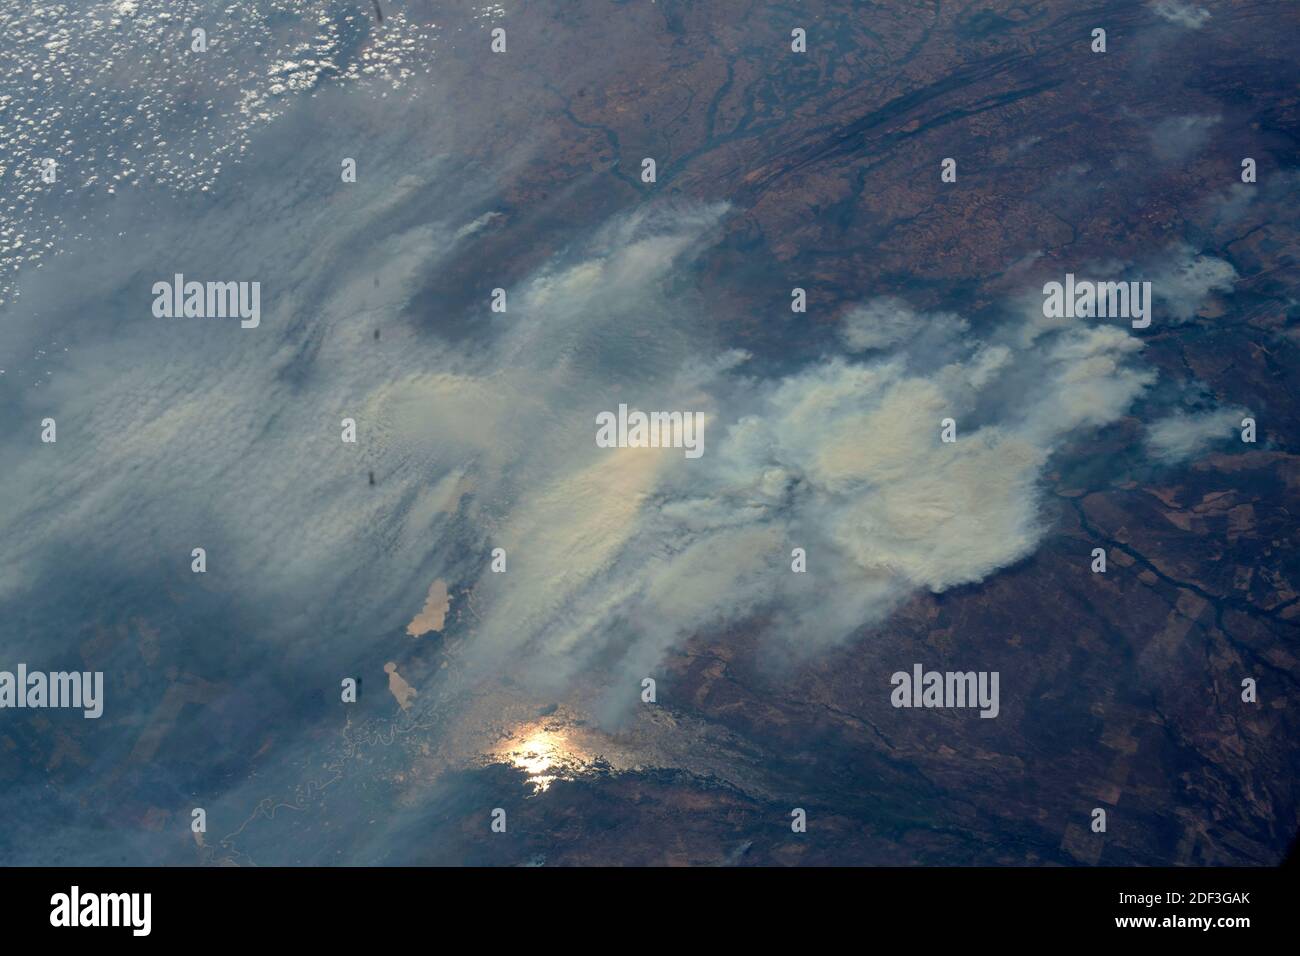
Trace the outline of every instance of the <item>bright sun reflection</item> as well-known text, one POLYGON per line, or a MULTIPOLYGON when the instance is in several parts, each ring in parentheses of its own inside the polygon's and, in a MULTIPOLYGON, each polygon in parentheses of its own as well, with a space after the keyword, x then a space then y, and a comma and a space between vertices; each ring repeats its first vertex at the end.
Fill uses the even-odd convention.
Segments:
POLYGON ((507 762, 526 773, 535 793, 545 792, 555 780, 582 772, 590 762, 590 757, 569 741, 568 736, 563 730, 553 729, 536 724, 522 726, 488 755, 496 762, 507 762))

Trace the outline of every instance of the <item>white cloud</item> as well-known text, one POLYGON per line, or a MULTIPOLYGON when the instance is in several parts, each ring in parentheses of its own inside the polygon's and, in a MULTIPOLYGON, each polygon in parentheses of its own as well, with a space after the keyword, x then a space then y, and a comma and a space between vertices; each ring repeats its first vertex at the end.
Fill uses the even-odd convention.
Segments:
POLYGON ((1179 412, 1154 422, 1148 427, 1146 441, 1149 453, 1164 464, 1175 464, 1192 458, 1211 447, 1214 443, 1226 441, 1234 436, 1248 412, 1241 408, 1225 408, 1193 414, 1179 412))
POLYGON ((1209 20, 1211 15, 1207 9, 1179 0, 1158 0, 1152 6, 1153 12, 1158 16, 1170 22, 1192 29, 1199 29, 1209 20))
POLYGON ((906 302, 894 297, 881 297, 855 306, 842 319, 840 333, 847 350, 854 353, 891 347, 917 336, 958 336, 968 328, 967 323, 958 316, 948 313, 935 313, 922 317, 906 302))
POLYGON ((1198 254, 1192 247, 1181 244, 1174 248, 1166 260, 1159 265, 1151 277, 1153 294, 1164 303, 1170 315, 1177 321, 1187 321, 1199 310, 1211 292, 1231 292, 1238 273, 1231 264, 1216 257, 1198 254))
MULTIPOLYGON (((690 635, 755 615, 768 622, 771 638, 810 651, 842 639, 864 624, 879 620, 916 588, 939 590, 976 581, 1032 552, 1042 534, 1037 489, 1044 464, 1069 435, 1116 420, 1155 376, 1131 362, 1142 342, 1121 328, 1082 324, 1025 340, 1018 321, 982 336, 960 334, 967 324, 953 315, 921 315, 899 300, 882 300, 848 312, 844 335, 859 346, 871 341, 875 356, 863 362, 836 356, 779 379, 757 380, 736 374, 731 360, 703 367, 698 382, 664 389, 667 408, 690 408, 682 396, 695 393, 710 415, 705 456, 697 462, 647 451, 585 451, 531 482, 529 492, 513 501, 498 538, 521 556, 507 585, 483 572, 477 585, 487 594, 476 639, 483 662, 532 661, 525 670, 538 680, 560 680, 596 659, 617 658, 615 687, 633 686, 655 666, 666 648, 690 635), (790 572, 790 549, 808 549, 809 574, 790 572), (958 420, 958 442, 940 442, 940 423, 945 416, 958 420), (882 324, 892 329, 879 339, 870 334, 882 324)), ((592 407, 612 406, 624 393, 610 391, 592 407)), ((582 391, 605 388, 594 376, 582 391)))
MULTIPOLYGON (((400 636, 436 578, 473 591, 475 615, 464 622, 471 663, 545 687, 561 687, 586 667, 608 669, 612 714, 674 642, 754 615, 770 640, 811 652, 886 616, 910 592, 973 583, 1032 552, 1043 534, 1037 489, 1046 462, 1073 435, 1118 419, 1154 377, 1134 360, 1142 342, 1122 328, 1086 323, 1031 330, 1021 317, 976 334, 955 314, 921 314, 901 300, 870 300, 847 314, 842 334, 850 350, 779 378, 763 378, 714 335, 698 304, 671 283, 712 240, 726 206, 660 206, 622 216, 512 285, 507 315, 482 314, 467 342, 393 320, 414 308, 424 280, 499 224, 432 162, 399 194, 287 223, 263 214, 259 204, 157 233, 145 261, 264 281, 263 326, 254 332, 211 324, 125 319, 71 359, 65 385, 42 393, 40 409, 60 418, 60 443, 35 453, 9 445, 11 491, 0 505, 0 528, 15 545, 0 557, 7 598, 39 583, 42 556, 59 543, 93 540, 122 568, 146 575, 207 545, 212 579, 258 613, 260 645, 307 644, 319 658, 400 636), (596 448, 594 415, 620 404, 704 413, 704 456, 694 461, 671 451, 596 448), (356 417, 361 438, 355 447, 339 442, 339 419, 356 417), (808 574, 790 572, 790 549, 808 549, 808 574), (507 548, 507 574, 488 571, 488 552, 507 548), (957 443, 939 441, 944 417, 957 420, 957 443), (296 234, 321 236, 306 256, 296 234), (404 220, 404 205, 425 204, 404 220)), ((148 313, 148 281, 120 293, 148 313)))

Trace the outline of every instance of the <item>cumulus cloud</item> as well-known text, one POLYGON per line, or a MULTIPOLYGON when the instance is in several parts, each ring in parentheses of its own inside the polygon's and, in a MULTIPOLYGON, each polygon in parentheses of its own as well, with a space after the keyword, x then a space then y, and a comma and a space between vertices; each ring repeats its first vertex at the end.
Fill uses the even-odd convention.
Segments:
MULTIPOLYGON (((1016 320, 983 336, 962 335, 967 323, 952 314, 920 314, 898 299, 882 299, 849 310, 841 331, 852 352, 870 351, 864 361, 838 355, 781 378, 762 380, 746 375, 743 356, 732 353, 713 363, 694 360, 692 376, 662 383, 658 407, 707 411, 706 454, 696 462, 659 451, 595 449, 588 418, 567 460, 549 464, 510 505, 494 538, 520 557, 506 583, 483 571, 474 587, 484 595, 476 648, 483 661, 528 661, 534 679, 561 682, 598 658, 620 675, 619 687, 650 672, 668 647, 695 633, 753 617, 797 651, 820 648, 880 619, 916 588, 940 590, 978 580, 1030 553, 1042 534, 1036 489, 1045 463, 1069 435, 1116 420, 1155 376, 1131 361, 1142 343, 1121 328, 1083 324, 1025 339, 1016 320), (811 570, 804 576, 790 571, 791 548, 806 548, 811 570), (959 424, 956 444, 941 442, 941 421, 951 416, 959 424)), ((594 395, 593 408, 607 408, 629 396, 626 388, 610 388, 593 368, 577 393, 594 395)), ((659 238, 633 258, 650 263, 688 243, 659 238)), ((672 367, 692 357, 699 343, 687 342, 672 367)), ((563 275, 583 275, 594 266, 583 261, 563 275)), ((550 274, 534 283, 543 290, 558 280, 550 274)), ((686 234, 700 231, 697 213, 686 234)))
POLYGON ((1199 310, 1211 292, 1231 292, 1238 273, 1231 264, 1216 257, 1197 253, 1195 249, 1185 244, 1179 244, 1173 248, 1152 274, 1153 294, 1163 302, 1170 316, 1179 322, 1188 320, 1199 310))
POLYGON ((1146 442, 1149 453, 1163 464, 1174 464, 1190 459, 1217 443, 1234 437, 1248 411, 1241 408, 1225 408, 1199 413, 1179 412, 1152 423, 1147 430, 1146 442))
POLYGON ((840 335, 847 350, 854 353, 888 348, 913 338, 923 336, 931 338, 959 335, 968 328, 968 323, 958 316, 948 313, 937 313, 921 316, 906 302, 894 297, 881 297, 855 306, 846 313, 841 322, 840 335))
MULTIPOLYGON (((1081 263, 1071 268, 1061 267, 1059 272, 1041 274, 1042 281, 1062 281, 1067 271, 1073 271, 1078 280, 1116 282, 1150 281, 1152 297, 1156 304, 1154 322, 1163 325, 1186 322, 1204 307, 1212 293, 1231 294, 1238 275, 1232 264, 1223 259, 1201 252, 1186 243, 1178 242, 1152 255, 1141 262, 1106 260, 1081 263)), ((1008 304, 1020 319, 1018 327, 1022 345, 1027 345, 1043 334, 1063 332, 1075 327, 1080 320, 1064 315, 1048 317, 1043 314, 1044 296, 1041 283, 1036 287, 1027 281, 1028 288, 1012 297, 1008 304)))
POLYGON ((1161 18, 1173 23, 1192 29, 1200 29, 1210 18, 1210 12, 1202 7, 1195 6, 1182 0, 1159 0, 1151 6, 1154 13, 1161 18))

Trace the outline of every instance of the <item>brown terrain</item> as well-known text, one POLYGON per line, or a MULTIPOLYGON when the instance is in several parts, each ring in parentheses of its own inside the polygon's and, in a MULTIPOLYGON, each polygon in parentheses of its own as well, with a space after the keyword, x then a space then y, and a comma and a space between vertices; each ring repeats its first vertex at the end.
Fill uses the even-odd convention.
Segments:
MULTIPOLYGON (((666 662, 667 717, 643 720, 619 740, 689 737, 688 755, 564 778, 518 810, 519 843, 484 846, 476 812, 446 814, 465 834, 430 859, 517 862, 532 852, 547 863, 958 864, 1273 864, 1285 854, 1299 823, 1295 710, 1299 573, 1293 538, 1300 460, 1294 453, 1296 229, 1296 9, 1270 3, 1214 6, 1212 30, 1188 31, 1130 3, 780 4, 575 4, 557 16, 535 7, 511 18, 530 96, 491 59, 466 57, 467 83, 498 106, 503 135, 526 114, 541 145, 510 194, 519 212, 436 291, 473 282, 473 260, 489 255, 528 270, 548 254, 547 201, 575 182, 594 219, 640 198, 639 157, 657 157, 660 192, 731 202, 737 212, 699 281, 721 335, 777 362, 815 356, 825 342, 806 325, 827 327, 869 289, 973 316, 1048 276, 1102 260, 1140 263, 1179 240, 1232 263, 1239 276, 1231 296, 1213 296, 1189 322, 1148 330, 1145 355, 1166 383, 1201 383, 1218 403, 1256 410, 1259 444, 1158 472, 1139 460, 1137 419, 1105 431, 1085 452, 1093 463, 1049 476, 1049 537, 1034 556, 978 585, 915 597, 889 620, 838 651, 776 673, 751 632, 700 635, 666 662), (1003 674, 1003 715, 988 722, 969 712, 895 711, 887 696, 889 674, 918 660, 935 669, 968 669, 973 658, 1003 674), (1170 162, 1154 159, 1151 127, 1161 116, 1219 116, 1205 147, 1170 162), (598 46, 605 25, 641 38, 614 61, 570 52, 598 46), (1246 154, 1266 170, 1239 215, 1226 216, 1246 154), (941 156, 959 157, 959 184, 942 185, 936 172, 941 156), (808 317, 789 314, 790 286, 809 288, 808 317), (785 55, 794 25, 808 29, 808 55, 785 55), (1087 42, 1092 26, 1108 29, 1109 52, 1093 55, 1087 42), (790 808, 808 809, 808 834, 790 833, 790 808), (1109 573, 1091 574, 1088 554, 1106 548, 1109 573), (1090 810, 1107 809, 1108 833, 1089 832, 1090 810), (1241 701, 1242 677, 1258 680, 1259 703, 1241 701)), ((583 721, 551 718, 554 733, 578 733, 583 721)))
MULTIPOLYGON (((454 315, 538 267, 575 236, 649 197, 731 203, 724 234, 689 281, 710 337, 750 349, 764 367, 781 368, 821 356, 844 310, 867 296, 898 295, 920 310, 958 311, 975 326, 1047 278, 1103 261, 1145 265, 1178 242, 1231 263, 1238 275, 1231 294, 1212 294, 1186 323, 1152 323, 1142 355, 1168 393, 1195 388, 1216 405, 1251 409, 1259 441, 1158 469, 1141 452, 1142 407, 1065 455, 1045 478, 1045 539, 1033 555, 977 584, 914 596, 888 619, 835 649, 797 661, 774 660, 761 637, 765 622, 695 636, 660 667, 660 701, 620 732, 603 732, 572 701, 535 699, 510 686, 478 689, 471 709, 442 726, 402 725, 406 752, 351 722, 310 733, 345 742, 337 763, 311 767, 298 791, 249 808, 246 826, 208 834, 203 862, 249 862, 244 829, 274 819, 285 862, 332 862, 331 814, 345 812, 319 794, 354 769, 338 790, 385 788, 410 821, 402 854, 374 862, 604 864, 1097 864, 1274 865, 1285 856, 1300 825, 1300 720, 1291 708, 1300 675, 1300 569, 1293 530, 1300 499, 1297 306, 1300 7, 1286 2, 1207 3, 1213 17, 1197 30, 1167 21, 1141 3, 1015 2, 577 2, 521 4, 509 14, 510 57, 482 56, 483 24, 444 5, 411 0, 407 20, 437 24, 448 43, 437 95, 469 109, 434 114, 443 134, 465 125, 464 168, 517 163, 499 205, 504 215, 425 288, 407 319, 454 315), (917 661, 934 670, 999 670, 1002 714, 892 708, 888 677, 917 661), (1162 118, 1218 117, 1198 148, 1161 154, 1152 133, 1162 118), (509 839, 486 838, 484 808, 496 805, 513 793, 509 839), (808 289, 808 314, 790 313, 790 288, 808 289), (1243 156, 1258 159, 1259 183, 1239 183, 1243 156), (639 182, 643 156, 657 158, 658 183, 639 182), (790 54, 790 30, 807 29, 808 53, 790 54), (939 161, 958 159, 958 182, 940 183, 939 161), (1107 29, 1108 52, 1089 51, 1091 28, 1107 29), (807 809, 808 833, 790 832, 794 807, 807 809), (1107 574, 1088 569, 1094 547, 1107 550, 1107 574), (320 805, 327 821, 274 808, 320 805), (1092 809, 1108 811, 1107 833, 1089 831, 1092 809), (1242 702, 1241 681, 1257 680, 1258 702, 1242 702), (489 280, 478 266, 486 260, 508 265, 489 280)), ((452 670, 473 623, 473 595, 453 585, 435 591, 391 653, 365 660, 368 706, 397 711, 383 664, 424 704, 430 680, 452 670)), ((144 727, 134 758, 102 783, 117 823, 152 831, 185 822, 137 786, 156 755, 167 756, 166 727, 213 699, 201 660, 167 673, 173 689, 144 727)), ((155 679, 156 625, 140 620, 86 634, 83 659, 134 640, 155 679)), ((81 761, 78 741, 63 735, 46 768, 57 777, 81 761)), ((200 722, 217 742, 245 697, 200 722)), ((279 737, 271 714, 258 759, 274 760, 279 737)), ((0 753, 27 745, 0 734, 0 753)))

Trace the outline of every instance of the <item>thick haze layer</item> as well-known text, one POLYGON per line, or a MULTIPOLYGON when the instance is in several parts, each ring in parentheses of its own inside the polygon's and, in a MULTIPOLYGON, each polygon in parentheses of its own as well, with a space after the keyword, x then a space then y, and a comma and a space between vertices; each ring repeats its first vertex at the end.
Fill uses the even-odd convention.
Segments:
POLYGON ((17 393, 16 420, 57 419, 59 443, 37 449, 17 434, 5 446, 12 488, 0 517, 18 545, 4 554, 3 597, 12 601, 41 588, 52 549, 73 553, 110 544, 114 569, 143 577, 205 545, 214 577, 259 616, 257 641, 328 653, 329 642, 387 633, 409 615, 434 576, 480 596, 474 654, 496 666, 509 659, 543 681, 564 676, 613 648, 626 664, 625 680, 645 674, 668 645, 694 632, 763 611, 787 619, 776 631, 800 648, 823 646, 884 615, 908 591, 973 582, 1030 552, 1040 531, 1035 487, 1044 463, 1069 435, 1116 420, 1153 376, 1134 359, 1142 344, 1121 327, 1081 324, 1045 332, 1009 323, 981 335, 914 335, 941 325, 897 302, 873 302, 848 318, 845 352, 776 380, 748 376, 745 356, 710 337, 706 303, 666 292, 671 278, 688 274, 726 212, 725 205, 650 205, 618 217, 512 290, 506 314, 477 313, 472 336, 458 341, 396 323, 427 276, 479 230, 500 227, 472 201, 474 187, 436 159, 365 174, 392 184, 381 190, 341 187, 320 203, 321 180, 280 178, 251 160, 239 197, 150 229, 147 236, 111 251, 96 242, 64 259, 81 279, 71 283, 56 262, 33 282, 11 325, 21 328, 25 306, 41 306, 41 329, 78 340, 52 382, 17 393), (261 281, 263 320, 256 330, 233 320, 152 317, 151 283, 176 274, 261 281), (700 460, 673 450, 599 449, 594 442, 596 413, 619 406, 703 412, 706 417, 700 460), (860 330, 863 315, 904 317, 908 330, 871 341, 860 330), (807 577, 789 573, 792 547, 812 555, 807 577), (491 547, 507 550, 508 574, 486 570, 491 547), (356 446, 339 441, 344 417, 359 423, 356 446), (957 443, 940 441, 941 422, 958 421, 957 443))
MULTIPOLYGON (((475 609, 463 632, 470 679, 507 677, 539 693, 574 694, 606 725, 617 725, 669 648, 708 630, 748 623, 789 659, 859 637, 911 594, 975 583, 1033 553, 1046 528, 1038 487, 1055 455, 1130 412, 1158 380, 1125 320, 1043 321, 1036 283, 980 321, 865 290, 819 359, 779 373, 721 336, 693 279, 735 211, 727 196, 647 198, 552 248, 516 282, 508 262, 480 261, 469 306, 429 299, 437 277, 513 225, 501 195, 536 147, 526 134, 484 166, 461 158, 493 135, 462 117, 453 132, 436 121, 459 107, 441 100, 436 67, 410 62, 410 47, 437 50, 436 37, 396 27, 370 39, 350 8, 305 19, 296 4, 230 16, 241 35, 209 37, 230 72, 169 74, 168 64, 128 62, 144 45, 181 44, 195 13, 182 5, 142 20, 141 4, 98 4, 84 21, 53 6, 7 21, 21 55, 7 78, 4 181, 22 183, 5 203, 4 311, 0 313, 0 436, 0 666, 73 667, 95 638, 81 612, 112 598, 163 627, 166 641, 195 642, 195 673, 223 683, 230 708, 254 700, 283 735, 286 685, 319 686, 330 698, 358 659, 403 653, 406 627, 436 579, 475 609), (595 443, 596 415, 619 407, 703 413, 703 456, 690 460, 677 449, 601 449, 595 443), (261 325, 243 330, 237 319, 153 317, 151 286, 173 278, 261 283, 261 325), (60 191, 45 190, 33 176, 45 151, 60 156, 60 191), (489 312, 490 290, 507 285, 508 311, 489 312), (207 549, 207 575, 190 574, 191 549, 207 549), (339 181, 343 158, 357 158, 357 183, 339 181), (57 443, 38 441, 45 418, 57 420, 57 443), (75 63, 99 63, 80 93, 75 63), (790 572, 794 548, 806 551, 808 574, 790 572), (507 573, 489 570, 492 549, 505 549, 507 573), (356 420, 357 443, 339 440, 346 418, 356 420), (958 440, 940 440, 950 417, 958 440)), ((147 721, 125 651, 91 656, 108 677, 100 767, 136 752, 147 721)), ((1210 291, 1232 289, 1232 267, 1177 245, 1161 252, 1165 320, 1186 320, 1210 291)), ((1229 436, 1238 409, 1165 417, 1148 434, 1153 459, 1174 462, 1229 436)), ((250 719, 219 755, 235 767, 261 740, 250 719)), ((420 714, 441 692, 433 681, 417 688, 420 714)))

